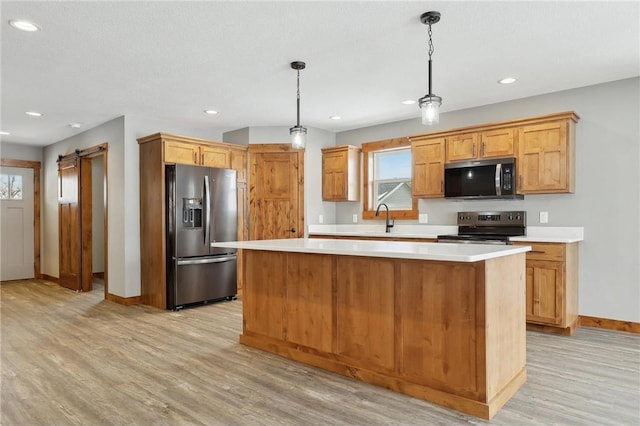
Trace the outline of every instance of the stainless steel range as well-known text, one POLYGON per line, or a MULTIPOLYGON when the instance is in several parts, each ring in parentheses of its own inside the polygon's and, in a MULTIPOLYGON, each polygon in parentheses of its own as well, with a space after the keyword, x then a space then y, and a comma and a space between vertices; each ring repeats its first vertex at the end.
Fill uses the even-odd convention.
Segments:
POLYGON ((509 237, 518 236, 524 236, 526 233, 526 211, 506 211, 502 212, 494 211, 492 212, 485 211, 481 212, 459 212, 457 215, 458 235, 438 235, 437 242, 493 244, 510 244, 509 237))

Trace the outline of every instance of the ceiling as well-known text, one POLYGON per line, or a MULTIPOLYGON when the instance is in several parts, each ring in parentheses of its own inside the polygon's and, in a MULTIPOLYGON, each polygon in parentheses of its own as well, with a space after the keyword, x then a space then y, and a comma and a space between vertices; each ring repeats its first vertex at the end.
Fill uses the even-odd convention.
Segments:
POLYGON ((1 141, 40 146, 48 145, 123 115, 152 118, 214 133, 252 126, 291 126, 295 124, 296 72, 288 65, 295 60, 305 61, 308 67, 301 71, 301 124, 336 132, 420 116, 417 105, 403 105, 400 101, 422 97, 427 91, 427 27, 418 20, 423 11, 439 10, 443 19, 433 26, 433 92, 443 98, 442 112, 451 111, 637 76, 640 72, 640 2, 606 2, 554 1, 550 2, 458 1, 396 1, 286 2, 282 1, 108 2, 97 1, 67 2, 1 1, 1 130, 9 132, 1 141), (18 31, 7 24, 14 17, 35 22, 42 30, 34 33, 18 31), (496 84, 505 75, 519 78, 511 85, 496 84), (43 117, 27 117, 25 111, 40 111, 43 117), (204 109, 218 110, 218 115, 205 115, 204 109), (83 124, 78 130, 68 126, 71 122, 83 124), (342 120, 330 120, 330 115, 340 115, 342 120))

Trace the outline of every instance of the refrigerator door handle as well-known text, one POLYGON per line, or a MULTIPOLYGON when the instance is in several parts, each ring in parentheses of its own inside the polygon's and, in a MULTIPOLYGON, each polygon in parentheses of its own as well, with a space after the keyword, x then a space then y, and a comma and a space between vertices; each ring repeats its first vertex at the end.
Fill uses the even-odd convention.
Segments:
POLYGON ((205 194, 204 206, 203 206, 206 210, 204 214, 205 216, 205 226, 203 231, 204 245, 208 244, 210 236, 210 217, 211 213, 210 208, 210 196, 209 179, 208 175, 204 175, 204 190, 205 194))
POLYGON ((178 266, 187 265, 208 264, 213 263, 220 263, 234 260, 238 259, 236 255, 232 255, 228 256, 219 257, 221 256, 194 259, 182 260, 178 260, 177 263, 178 266))

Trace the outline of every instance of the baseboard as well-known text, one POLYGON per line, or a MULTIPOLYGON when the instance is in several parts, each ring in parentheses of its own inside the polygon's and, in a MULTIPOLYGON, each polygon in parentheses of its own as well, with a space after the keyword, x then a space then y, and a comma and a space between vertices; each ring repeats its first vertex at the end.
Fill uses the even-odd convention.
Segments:
POLYGON ((93 278, 100 279, 104 280, 105 273, 103 272, 95 272, 92 274, 93 278))
POLYGON ((120 304, 127 306, 129 306, 137 304, 141 304, 141 296, 128 297, 128 298, 109 293, 108 292, 106 296, 106 300, 107 300, 120 304))
POLYGON ((40 277, 40 279, 48 281, 55 283, 59 283, 59 278, 55 277, 45 274, 41 274, 40 277))
POLYGON ((587 316, 579 315, 580 322, 580 326, 608 329, 612 330, 629 332, 637 334, 640 334, 640 323, 636 322, 617 320, 602 318, 587 316))

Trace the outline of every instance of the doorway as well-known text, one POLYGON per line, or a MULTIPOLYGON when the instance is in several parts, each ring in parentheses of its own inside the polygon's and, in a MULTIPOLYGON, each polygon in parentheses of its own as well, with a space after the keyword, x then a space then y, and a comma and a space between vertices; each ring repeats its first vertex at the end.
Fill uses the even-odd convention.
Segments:
POLYGON ((250 201, 250 240, 293 238, 298 238, 304 235, 304 151, 291 148, 291 144, 249 144, 250 166, 250 179, 249 183, 250 201))
POLYGON ((95 282, 96 290, 103 292, 106 300, 108 293, 108 249, 107 237, 108 233, 107 210, 107 143, 82 150, 77 150, 73 153, 58 158, 59 191, 58 198, 59 224, 59 284, 76 291, 93 291, 95 282))
POLYGON ((39 256, 39 228, 39 195, 40 163, 16 160, 3 160, 0 169, 0 191, 1 243, 0 281, 27 279, 38 277, 40 273, 39 256))

